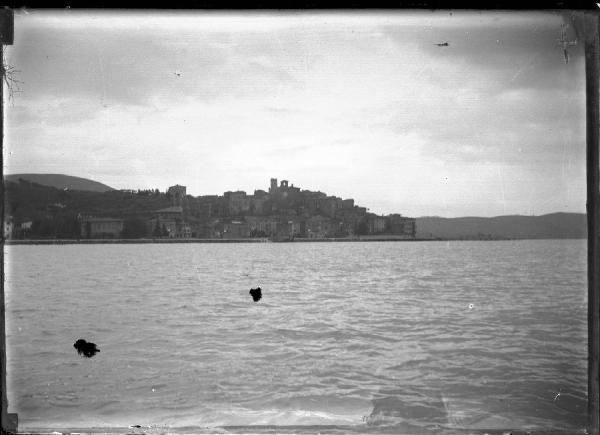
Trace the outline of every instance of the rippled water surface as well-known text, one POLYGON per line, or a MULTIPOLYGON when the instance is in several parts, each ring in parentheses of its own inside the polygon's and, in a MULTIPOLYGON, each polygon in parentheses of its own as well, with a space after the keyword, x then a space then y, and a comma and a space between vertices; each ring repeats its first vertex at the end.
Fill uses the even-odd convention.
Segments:
POLYGON ((8 411, 18 413, 20 429, 40 427, 142 426, 305 425, 355 426, 358 431, 431 432, 465 428, 549 428, 580 432, 585 426, 587 375, 587 339, 586 240, 546 240, 485 242, 414 242, 12 246, 5 247, 7 266, 8 411), (79 337, 96 343, 102 351, 90 359, 79 357, 72 345, 79 337), (260 284, 264 298, 255 304, 247 291, 260 284))

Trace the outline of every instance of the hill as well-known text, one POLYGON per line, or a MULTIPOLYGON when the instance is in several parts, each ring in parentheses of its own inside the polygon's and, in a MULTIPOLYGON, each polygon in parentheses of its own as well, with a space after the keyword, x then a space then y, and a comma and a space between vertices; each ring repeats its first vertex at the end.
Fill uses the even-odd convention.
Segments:
POLYGON ((97 192, 81 190, 66 190, 43 185, 22 179, 17 182, 6 181, 4 201, 6 216, 10 216, 16 227, 25 222, 33 223, 26 234, 22 233, 14 236, 29 238, 78 238, 80 234, 79 216, 86 216, 120 218, 126 221, 136 220, 144 225, 144 220, 153 215, 155 210, 161 209, 169 206, 171 202, 165 193, 160 193, 157 189, 134 192, 130 191, 111 190, 102 192, 97 192))
POLYGON ((416 224, 417 228, 417 237, 431 237, 449 239, 507 238, 514 239, 521 239, 530 238, 534 239, 557 238, 587 238, 587 219, 586 214, 578 213, 553 213, 539 216, 523 216, 519 215, 501 216, 488 218, 478 217, 445 218, 437 217, 425 217, 417 218, 416 224))
POLYGON ((59 174, 6 174, 3 178, 7 181, 18 183, 19 179, 25 180, 42 185, 63 189, 96 192, 105 192, 115 190, 113 188, 98 182, 89 179, 59 174))
POLYGON ((5 182, 5 206, 6 214, 12 216, 17 223, 26 220, 44 219, 55 215, 88 215, 98 217, 124 218, 129 216, 144 215, 150 215, 156 210, 170 206, 170 201, 165 194, 157 191, 141 191, 137 193, 114 190, 102 192, 94 192, 79 190, 66 190, 22 180, 18 182, 5 182))

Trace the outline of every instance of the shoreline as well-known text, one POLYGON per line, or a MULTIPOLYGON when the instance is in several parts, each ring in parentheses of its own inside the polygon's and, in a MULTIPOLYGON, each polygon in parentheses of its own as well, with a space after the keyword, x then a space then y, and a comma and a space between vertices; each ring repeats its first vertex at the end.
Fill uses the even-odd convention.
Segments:
POLYGON ((384 237, 379 238, 298 238, 291 240, 272 240, 268 238, 211 239, 194 238, 160 239, 12 239, 3 241, 5 245, 51 245, 74 244, 161 244, 194 243, 286 243, 329 242, 360 242, 383 241, 440 241, 441 239, 415 239, 384 237))
POLYGON ((36 239, 4 240, 4 245, 55 245, 78 244, 165 244, 198 243, 297 243, 354 242, 414 242, 467 241, 485 242, 527 240, 587 240, 584 238, 561 238, 549 239, 543 238, 487 239, 459 239, 427 238, 414 238, 410 239, 404 238, 382 237, 362 237, 360 238, 298 238, 291 240, 273 240, 266 238, 215 239, 188 238, 186 239, 36 239))

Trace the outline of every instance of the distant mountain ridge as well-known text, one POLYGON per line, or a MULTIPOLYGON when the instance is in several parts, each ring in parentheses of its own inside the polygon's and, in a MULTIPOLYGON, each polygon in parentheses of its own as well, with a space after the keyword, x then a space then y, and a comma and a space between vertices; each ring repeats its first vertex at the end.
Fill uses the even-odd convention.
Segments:
POLYGON ((416 220, 417 238, 425 238, 429 237, 449 239, 474 238, 500 238, 523 239, 529 238, 536 239, 559 238, 587 238, 587 215, 582 213, 565 213, 561 212, 537 216, 512 215, 493 217, 465 217, 453 218, 431 217, 421 217, 416 220))
POLYGON ((19 182, 20 179, 47 186, 63 189, 97 192, 105 192, 114 190, 116 189, 96 181, 84 178, 59 174, 5 174, 4 177, 5 181, 14 182, 19 182))

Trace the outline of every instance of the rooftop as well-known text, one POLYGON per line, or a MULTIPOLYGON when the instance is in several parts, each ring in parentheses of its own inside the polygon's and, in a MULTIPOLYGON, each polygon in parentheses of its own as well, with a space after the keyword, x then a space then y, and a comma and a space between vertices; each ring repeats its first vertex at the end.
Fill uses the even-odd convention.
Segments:
POLYGON ((84 218, 83 220, 86 222, 122 222, 123 220, 124 219, 116 218, 84 218))
POLYGON ((172 207, 165 208, 158 210, 155 211, 158 213, 181 213, 183 212, 183 208, 180 206, 174 206, 172 207))

